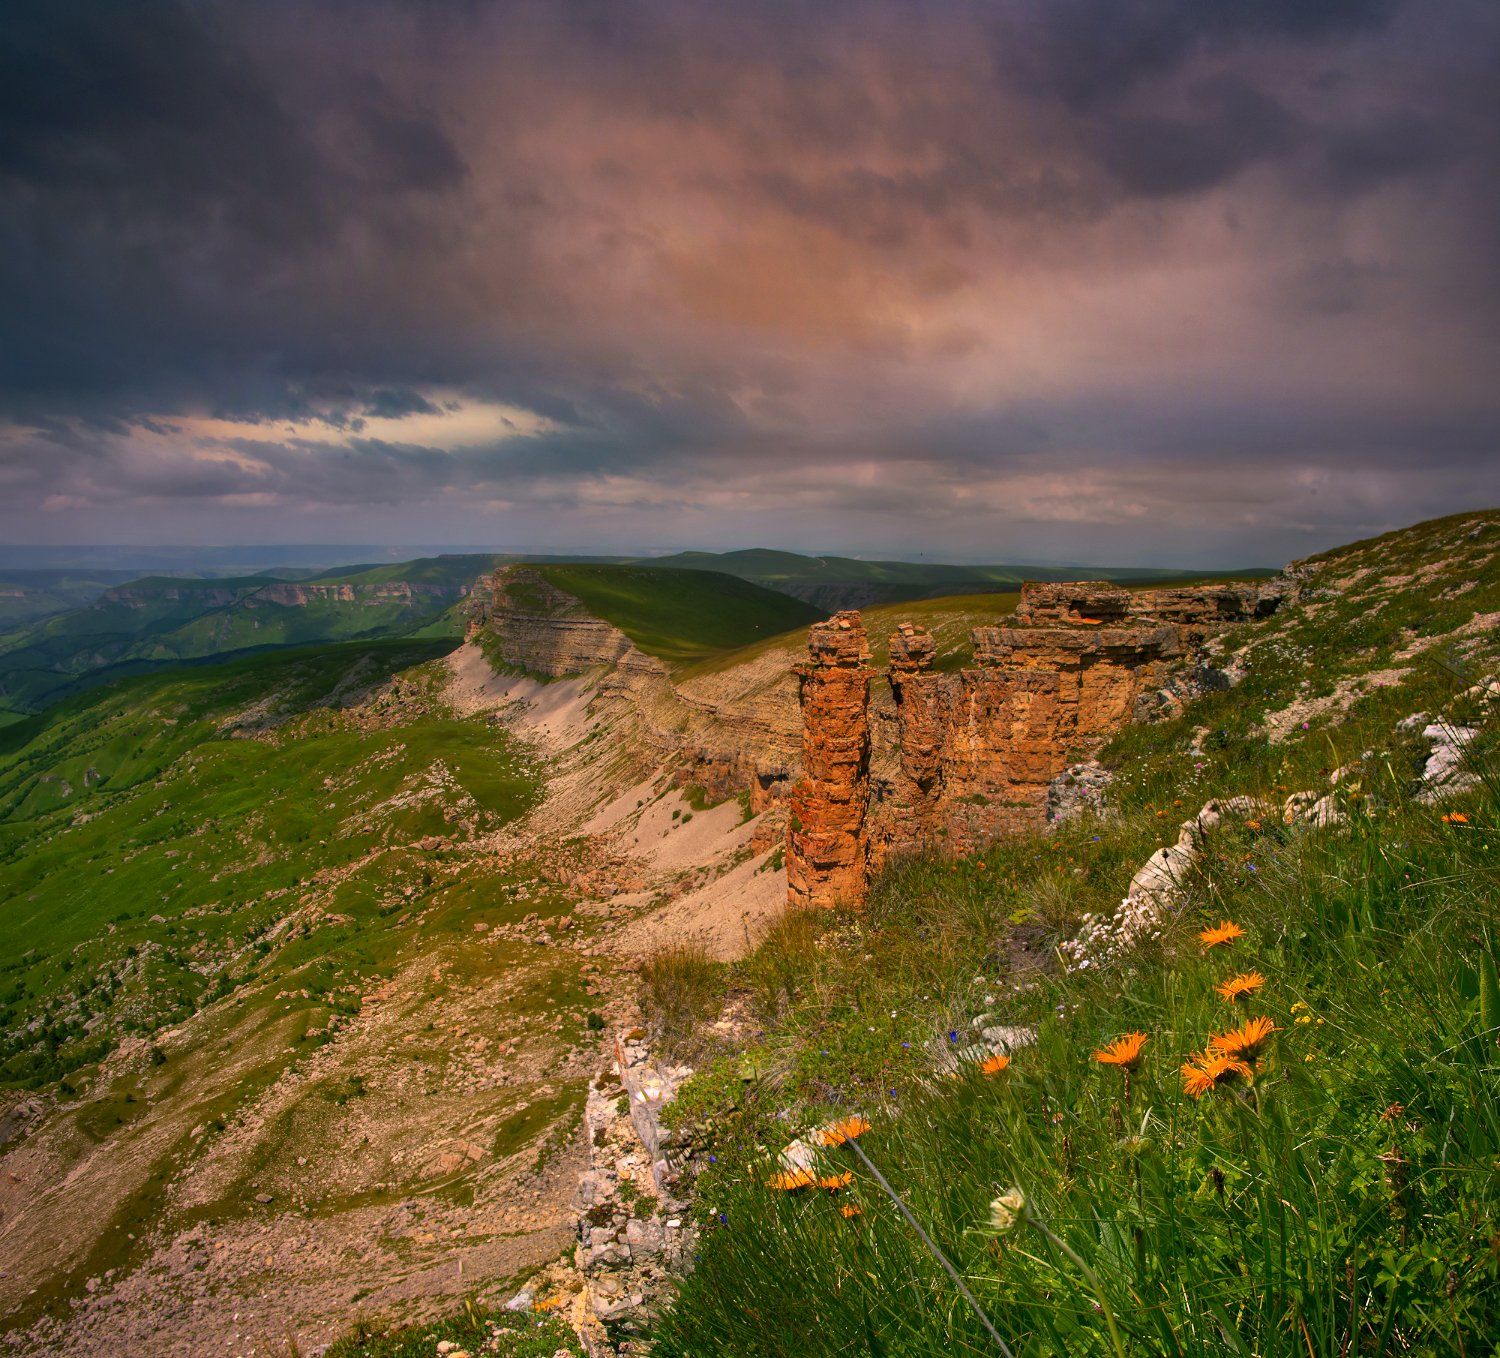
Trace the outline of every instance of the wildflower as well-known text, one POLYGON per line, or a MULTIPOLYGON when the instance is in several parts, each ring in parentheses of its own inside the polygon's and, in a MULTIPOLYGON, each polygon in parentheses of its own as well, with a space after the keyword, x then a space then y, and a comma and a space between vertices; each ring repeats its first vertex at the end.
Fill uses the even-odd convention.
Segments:
POLYGON ((1276 1029, 1276 1025, 1271 1019, 1262 1016, 1250 1019, 1233 1031, 1210 1038, 1209 1050, 1237 1061, 1250 1062, 1256 1060, 1276 1029))
POLYGON ((1182 1066, 1184 1092, 1196 1100, 1218 1086, 1239 1079, 1250 1080, 1254 1077, 1251 1067, 1243 1061, 1219 1052, 1207 1051, 1182 1066))
POLYGON ((980 1068, 982 1073, 987 1076, 998 1075, 1008 1068, 1012 1060, 1008 1055, 996 1054, 991 1056, 983 1062, 980 1068))
POLYGON ((1115 1040, 1093 1053, 1093 1059, 1100 1064, 1116 1066, 1128 1071, 1135 1071, 1141 1064, 1143 1049, 1149 1039, 1143 1032, 1131 1032, 1115 1040))
POLYGON ((770 1187, 779 1191, 793 1192, 813 1186, 818 1180, 810 1169, 796 1169, 777 1173, 768 1182, 770 1187))
POLYGON ((1239 925, 1225 919, 1219 925, 1208 928, 1200 932, 1199 937, 1200 942, 1205 949, 1210 949, 1221 944, 1225 944, 1244 936, 1244 931, 1239 925))
POLYGON ((1465 813, 1457 812, 1452 813, 1447 813, 1442 816, 1442 822, 1446 824, 1465 825, 1469 824, 1469 818, 1465 813))
POLYGON ((997 1234, 1007 1234, 1012 1230, 1026 1208, 1026 1200, 1020 1188, 1012 1188, 992 1201, 990 1205, 990 1225, 997 1234))
POLYGON ((820 1144, 826 1146, 838 1146, 858 1137, 870 1129, 870 1123, 860 1115, 853 1115, 822 1127, 813 1133, 814 1139, 820 1144))
POLYGON ((1260 989, 1265 983, 1265 978, 1261 973, 1254 971, 1235 976, 1216 986, 1216 991, 1224 1000, 1232 1002, 1246 998, 1260 989))
POLYGON ((848 1185, 853 1179, 852 1171, 847 1170, 840 1173, 825 1175, 817 1179, 817 1187, 833 1192, 848 1185))
POLYGON ((850 1204, 846 1204, 840 1207, 840 1213, 843 1218, 847 1220, 851 1220, 863 1215, 862 1209, 856 1205, 850 1204))
POLYGON ((563 1294, 559 1293, 548 1299, 536 1302, 532 1308, 533 1312, 540 1313, 560 1309, 566 1304, 566 1299, 563 1294))

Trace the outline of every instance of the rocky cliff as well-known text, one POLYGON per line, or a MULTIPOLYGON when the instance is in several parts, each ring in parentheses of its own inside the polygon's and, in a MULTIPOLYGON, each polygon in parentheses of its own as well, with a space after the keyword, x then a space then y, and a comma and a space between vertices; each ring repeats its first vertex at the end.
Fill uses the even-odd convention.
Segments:
POLYGON ((941 842, 958 852, 1046 824, 1053 781, 1130 721, 1159 713, 1180 700, 1166 681, 1195 663, 1202 667, 1204 643, 1226 627, 1274 612, 1286 594, 1286 583, 1133 591, 1100 582, 1024 585, 1020 605, 1007 625, 975 628, 971 634, 974 664, 954 674, 934 673, 935 642, 923 629, 903 623, 889 641, 889 685, 894 707, 894 751, 872 753, 885 769, 871 779, 869 651, 858 613, 843 613, 810 632, 808 662, 800 670, 805 772, 794 793, 787 862, 790 905, 860 904, 870 868, 890 852, 941 842))

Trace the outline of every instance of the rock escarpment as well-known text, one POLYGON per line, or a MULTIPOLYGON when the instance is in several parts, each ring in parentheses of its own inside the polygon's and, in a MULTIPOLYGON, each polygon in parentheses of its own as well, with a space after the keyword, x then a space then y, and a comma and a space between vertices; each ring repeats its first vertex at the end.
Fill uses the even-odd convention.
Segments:
POLYGON ((785 672, 746 675, 743 690, 735 674, 705 674, 678 684, 662 661, 642 651, 620 628, 592 614, 584 604, 531 567, 513 564, 480 579, 471 596, 469 635, 480 638, 489 658, 542 677, 591 676, 593 713, 604 720, 612 713, 625 717, 656 760, 675 762, 678 781, 700 787, 712 802, 747 791, 753 814, 784 801, 792 781, 798 735, 791 679, 785 672))
POLYGON ((805 773, 794 794, 787 863, 790 905, 862 904, 871 867, 888 852, 941 842, 959 852, 1047 823, 1054 781, 1130 721, 1161 711, 1168 676, 1201 659, 1204 642, 1227 625, 1268 615, 1282 602, 1282 585, 1233 585, 1132 592, 1106 583, 1026 584, 1011 622, 972 630, 973 665, 950 675, 934 671, 935 642, 924 630, 905 623, 891 636, 889 680, 896 713, 897 772, 886 782, 870 780, 868 647, 858 613, 844 613, 810 631, 808 663, 800 669, 805 773))

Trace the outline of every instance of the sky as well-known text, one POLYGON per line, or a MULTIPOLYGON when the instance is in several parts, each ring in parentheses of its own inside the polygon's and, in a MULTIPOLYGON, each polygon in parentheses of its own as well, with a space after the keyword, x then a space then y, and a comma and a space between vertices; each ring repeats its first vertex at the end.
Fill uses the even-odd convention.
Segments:
POLYGON ((1270 564, 1427 517, 1500 504, 1500 6, 1489 0, 541 0, 298 0, 21 0, 0 24, 0 542, 16 543, 458 543, 507 550, 616 552, 757 546, 934 559, 1210 566, 1270 564))

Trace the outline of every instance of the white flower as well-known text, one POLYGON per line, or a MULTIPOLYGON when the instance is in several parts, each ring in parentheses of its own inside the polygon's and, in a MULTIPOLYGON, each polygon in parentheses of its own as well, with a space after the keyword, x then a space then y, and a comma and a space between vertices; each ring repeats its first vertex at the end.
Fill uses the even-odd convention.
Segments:
POLYGON ((997 1234, 1007 1234, 1013 1229, 1026 1206, 1026 1201, 1024 1195, 1019 1188, 1011 1188, 990 1203, 990 1224, 997 1234))

